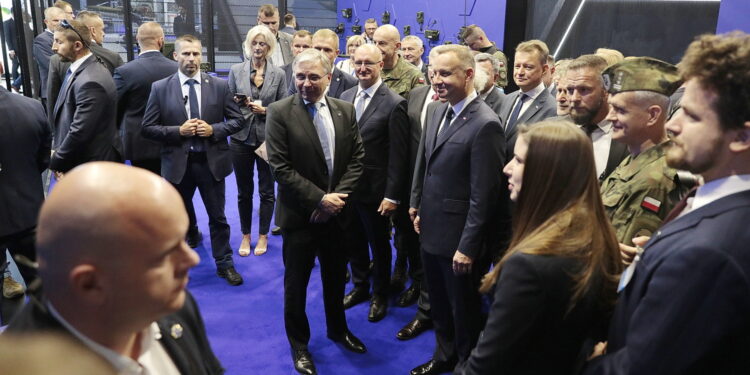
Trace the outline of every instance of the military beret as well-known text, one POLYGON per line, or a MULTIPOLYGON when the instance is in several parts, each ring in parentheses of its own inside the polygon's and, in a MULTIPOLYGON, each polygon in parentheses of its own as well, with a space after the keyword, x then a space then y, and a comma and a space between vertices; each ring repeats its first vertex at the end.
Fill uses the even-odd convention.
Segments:
POLYGON ((681 85, 682 81, 676 66, 657 59, 646 57, 637 57, 624 60, 608 67, 602 74, 606 90, 613 94, 626 91, 650 91, 669 96, 675 92, 681 85))

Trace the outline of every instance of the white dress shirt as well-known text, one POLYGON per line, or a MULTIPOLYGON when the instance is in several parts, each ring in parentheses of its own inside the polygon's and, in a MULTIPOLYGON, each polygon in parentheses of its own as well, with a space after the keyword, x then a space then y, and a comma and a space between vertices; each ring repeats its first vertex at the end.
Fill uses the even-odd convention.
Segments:
MULTIPOLYGON (((193 77, 189 77, 184 74, 178 70, 178 75, 180 82, 186 113, 188 118, 190 118, 190 103, 189 96, 190 86, 186 83, 190 79, 195 79, 198 83, 193 85, 195 88, 197 101, 200 107, 201 99, 201 77, 200 72, 196 72, 196 73, 193 77)), ((197 113, 202 114, 199 107, 197 113)))
MULTIPOLYGON (((476 91, 472 90, 467 96, 467 97, 452 106, 449 107, 453 109, 454 115, 451 120, 449 125, 453 123, 459 117, 462 112, 471 101, 478 97, 476 91)), ((440 129, 439 127, 438 133, 439 135, 445 125, 446 127, 445 121, 448 111, 446 111, 446 115, 441 122, 440 129)))
POLYGON ((612 139, 612 123, 606 120, 604 120, 597 124, 597 128, 591 133, 591 137, 593 145, 594 155, 596 167, 597 177, 601 176, 606 168, 610 151, 612 139))
POLYGON ((61 316, 51 303, 47 303, 50 314, 69 332, 78 339, 87 347, 94 352, 102 357, 113 366, 119 375, 181 375, 175 364, 164 348, 158 340, 161 338, 161 333, 157 323, 153 322, 149 327, 140 332, 140 351, 137 361, 129 357, 120 354, 108 348, 103 346, 87 337, 76 329, 61 316))
POLYGON ((280 37, 277 34, 276 41, 276 46, 272 52, 272 61, 273 65, 277 67, 281 67, 285 65, 284 62, 283 53, 281 47, 280 37))
POLYGON ((432 98, 436 93, 432 87, 431 85, 421 111, 420 119, 422 130, 424 130, 427 110, 428 105, 432 103, 433 102, 432 98))
POLYGON ((513 106, 510 108, 514 109, 520 99, 522 94, 526 94, 529 98, 525 100, 521 109, 519 113, 518 118, 520 118, 532 104, 537 97, 545 91, 545 87, 543 83, 540 83, 538 86, 527 92, 521 91, 515 101, 513 106))
POLYGON ((692 202, 690 212, 732 194, 748 190, 750 190, 750 174, 746 174, 744 175, 734 175, 711 181, 703 185, 698 188, 692 202))
MULTIPOLYGON (((320 99, 315 103, 323 103, 317 110, 322 119, 331 153, 332 165, 335 158, 335 127, 333 123, 332 116, 329 109, 328 104, 325 99, 325 95, 322 95, 320 99)), ((307 106, 310 102, 303 99, 304 104, 307 106)), ((330 175, 331 179, 333 175, 333 170, 332 169, 330 175)))
POLYGON ((362 89, 362 87, 358 85, 358 90, 356 95, 354 105, 356 109, 359 101, 364 100, 363 113, 367 108, 370 103, 375 93, 378 89, 382 83, 382 80, 379 78, 377 82, 376 82, 371 86, 366 89, 362 89), (362 95, 364 91, 368 95, 367 99, 364 99, 362 95))
POLYGON ((74 62, 73 61, 69 67, 70 72, 71 70, 71 74, 76 72, 80 67, 88 58, 92 56, 92 52, 88 52, 88 53, 74 62))

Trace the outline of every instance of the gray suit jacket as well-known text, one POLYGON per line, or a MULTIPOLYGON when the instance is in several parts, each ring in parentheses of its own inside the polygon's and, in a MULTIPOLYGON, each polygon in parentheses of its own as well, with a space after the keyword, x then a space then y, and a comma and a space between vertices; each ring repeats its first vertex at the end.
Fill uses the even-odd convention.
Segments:
MULTIPOLYGON (((56 101, 65 75, 70 65, 69 61, 64 63, 59 55, 55 54, 50 58, 47 82, 48 115, 54 107, 56 101)), ((115 68, 125 64, 120 55, 101 46, 92 42, 89 45, 91 53, 98 58, 99 62, 103 64, 113 76, 115 68)), ((52 119, 49 123, 53 124, 52 119)))
MULTIPOLYGON (((283 56, 283 61, 282 65, 288 64, 292 62, 294 58, 291 47, 293 42, 293 36, 282 31, 279 31, 277 38, 277 48, 280 48, 283 56)), ((269 55, 268 60, 273 63, 272 57, 269 55)))
POLYGON ((415 170, 410 207, 418 208, 421 221, 421 246, 427 253, 451 258, 457 249, 474 260, 484 254, 489 224, 495 215, 499 202, 505 151, 503 130, 497 115, 478 97, 466 105, 450 126, 438 134, 439 127, 449 107, 448 103, 434 103, 437 107, 428 120, 421 138, 415 170))
POLYGON ((513 126, 507 129, 507 123, 510 117, 514 105, 520 94, 520 89, 509 94, 504 98, 500 111, 500 115, 502 122, 505 127, 506 142, 507 146, 506 150, 509 161, 512 155, 517 136, 517 129, 519 124, 529 124, 542 121, 547 118, 556 116, 556 103, 554 99, 549 96, 545 90, 533 101, 531 105, 517 120, 513 126))
POLYGON ((53 119, 55 132, 54 143, 55 153, 51 156, 50 170, 65 172, 85 162, 101 160, 120 161, 119 144, 115 118, 116 90, 112 77, 103 65, 97 62, 94 56, 89 56, 86 60, 69 78, 68 84, 60 89, 61 100, 54 107, 50 115, 53 119))
MULTIPOLYGON (((284 72, 279 68, 274 66, 269 62, 266 63, 264 81, 260 91, 252 87, 250 80, 250 76, 252 69, 252 62, 248 60, 242 63, 233 65, 230 70, 228 80, 229 87, 232 95, 239 93, 246 95, 253 100, 261 100, 264 107, 268 107, 270 104, 287 96, 286 79, 284 72)), ((240 103, 240 108, 242 112, 245 122, 242 130, 231 135, 232 138, 241 142, 245 142, 250 145, 258 146, 265 141, 265 127, 266 115, 257 114, 253 114, 249 108, 240 103)))
POLYGON ((502 117, 502 107, 508 97, 508 96, 501 92, 500 90, 493 86, 493 87, 490 93, 484 101, 501 119, 502 117))

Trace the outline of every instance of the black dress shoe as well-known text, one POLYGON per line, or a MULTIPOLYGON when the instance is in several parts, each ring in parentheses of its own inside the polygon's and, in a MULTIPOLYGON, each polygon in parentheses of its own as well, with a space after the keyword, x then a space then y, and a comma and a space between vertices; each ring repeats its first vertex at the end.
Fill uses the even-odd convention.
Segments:
POLYGON ((189 233, 186 238, 186 241, 188 245, 192 248, 197 248, 201 243, 203 239, 203 235, 200 231, 196 231, 196 232, 191 234, 189 233))
POLYGON ((368 320, 371 322, 376 322, 381 320, 385 317, 387 310, 387 298, 382 296, 374 295, 371 300, 370 305, 368 316, 368 320))
POLYGON ((243 280, 240 274, 236 272, 235 267, 231 267, 221 270, 217 270, 217 275, 222 278, 226 279, 229 284, 233 286, 237 286, 242 284, 243 280))
POLYGON ((401 307, 405 307, 409 306, 413 304, 418 300, 420 293, 420 288, 418 283, 412 283, 410 287, 400 295, 397 301, 397 306, 401 307))
POLYGON ((367 301, 370 297, 367 289, 360 287, 355 287, 343 298, 343 304, 345 309, 348 309, 362 302, 367 301))
POLYGON ((455 367, 455 363, 449 362, 438 361, 431 359, 431 360, 423 364, 412 369, 410 373, 412 375, 429 375, 446 373, 448 372, 452 372, 455 367))
POLYGON ((301 374, 309 375, 313 375, 317 374, 317 372, 310 353, 306 350, 293 350, 292 352, 295 370, 301 374))
POLYGON ((401 329, 396 335, 399 340, 408 340, 412 339, 416 337, 423 332, 433 327, 432 321, 428 319, 419 319, 415 318, 401 329))
POLYGON ((346 349, 353 352, 361 354, 366 352, 366 348, 364 344, 355 336, 351 332, 347 332, 340 337, 328 336, 331 340, 340 343, 346 349))
POLYGON ((271 233, 273 235, 280 235, 282 230, 281 229, 280 227, 276 226, 277 227, 272 228, 271 233))

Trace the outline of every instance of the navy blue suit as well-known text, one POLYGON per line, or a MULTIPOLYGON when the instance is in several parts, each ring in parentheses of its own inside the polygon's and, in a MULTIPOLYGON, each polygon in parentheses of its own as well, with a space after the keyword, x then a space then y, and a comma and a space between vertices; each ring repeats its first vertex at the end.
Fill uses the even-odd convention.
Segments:
MULTIPOLYGON (((142 124, 142 136, 162 143, 161 162, 161 175, 173 184, 180 193, 188 209, 196 188, 199 189, 208 214, 213 256, 219 270, 224 270, 233 266, 232 251, 229 245, 230 228, 224 215, 225 201, 225 189, 224 180, 232 171, 231 156, 227 140, 228 136, 241 130, 244 122, 240 109, 234 101, 227 82, 203 73, 200 74, 201 86, 200 118, 213 127, 213 134, 208 137, 197 137, 205 142, 205 152, 190 152, 190 139, 179 134, 179 127, 188 120, 188 116, 178 74, 177 73, 153 83, 142 124)), ((190 228, 195 227, 195 218, 191 217, 190 228)))
POLYGON ((53 54, 52 47, 54 36, 51 32, 45 30, 35 37, 33 47, 33 57, 36 61, 38 66, 41 86, 40 95, 42 99, 47 99, 47 83, 50 59, 53 54))
POLYGON ((485 244, 490 222, 499 203, 505 151, 505 140, 499 117, 478 97, 466 104, 462 112, 456 115, 452 124, 438 135, 438 130, 449 108, 448 103, 440 103, 426 122, 418 150, 410 207, 418 208, 421 228, 420 238, 423 262, 431 304, 437 342, 433 360, 449 362, 466 360, 475 344, 481 329, 480 300, 477 289, 480 277, 487 268, 485 244), (452 270, 452 258, 457 250, 474 260, 471 273, 456 276, 452 270))
MULTIPOLYGON (((376 212, 384 198, 400 201, 400 204, 407 204, 404 198, 408 189, 408 171, 410 166, 408 149, 409 141, 409 125, 406 100, 388 88, 385 84, 381 84, 374 93, 358 122, 359 129, 365 151, 363 173, 351 198, 361 222, 353 225, 349 247, 353 281, 357 286, 369 289, 367 274, 369 260, 368 241, 372 249, 374 265, 373 292, 382 297, 387 296, 390 278, 391 256, 389 218, 376 212)), ((354 104, 359 87, 355 86, 342 94, 341 99, 354 104)))
POLYGON ((117 122, 123 145, 123 155, 126 160, 131 160, 133 165, 146 168, 160 175, 160 167, 159 169, 161 144, 144 138, 141 134, 141 126, 152 83, 174 74, 178 67, 176 62, 163 56, 159 51, 151 51, 115 69, 113 77, 117 91, 117 122))
POLYGON ((750 190, 730 195, 698 208, 664 225, 649 241, 630 281, 620 295, 610 327, 607 354, 590 362, 585 374, 747 374, 750 369, 750 253, 748 246, 750 242, 750 190))
POLYGON ((49 168, 55 171, 66 172, 78 165, 91 161, 120 161, 119 140, 116 130, 114 107, 116 102, 116 93, 113 80, 106 68, 97 62, 96 57, 91 54, 76 71, 69 76, 67 84, 62 86, 51 116, 54 126, 54 154, 52 155, 49 168))

